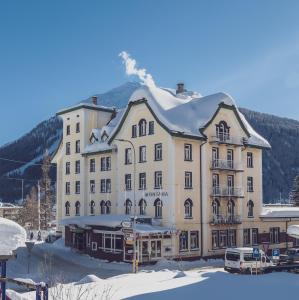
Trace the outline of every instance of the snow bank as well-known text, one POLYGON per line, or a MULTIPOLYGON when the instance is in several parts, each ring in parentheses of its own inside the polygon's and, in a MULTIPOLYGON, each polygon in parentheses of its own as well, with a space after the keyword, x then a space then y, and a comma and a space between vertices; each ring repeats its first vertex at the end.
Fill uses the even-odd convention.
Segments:
POLYGON ((10 220, 4 218, 0 218, 0 255, 12 255, 13 251, 17 249, 17 248, 25 245, 26 236, 26 232, 25 229, 16 223, 10 220))
POLYGON ((92 274, 86 276, 76 283, 77 284, 84 284, 98 282, 96 283, 103 282, 104 280, 92 274))

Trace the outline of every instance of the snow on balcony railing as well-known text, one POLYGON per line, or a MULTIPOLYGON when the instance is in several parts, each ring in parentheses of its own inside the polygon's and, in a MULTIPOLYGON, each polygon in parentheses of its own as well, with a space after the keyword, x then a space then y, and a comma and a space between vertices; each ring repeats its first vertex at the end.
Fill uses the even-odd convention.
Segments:
POLYGON ((216 186, 212 187, 212 192, 211 190, 212 196, 227 197, 225 196, 238 197, 243 197, 244 195, 243 188, 239 187, 235 187, 219 186, 216 186))
POLYGON ((211 168, 214 169, 232 170, 242 170, 242 168, 241 164, 237 163, 232 160, 231 160, 213 159, 211 163, 211 168))
POLYGON ((240 224, 242 223, 241 216, 239 215, 229 215, 219 214, 217 215, 213 215, 210 222, 212 224, 240 224))
POLYGON ((210 137, 210 141, 213 142, 223 143, 227 144, 242 145, 245 143, 246 143, 246 139, 242 138, 233 137, 229 134, 218 134, 218 135, 210 137))

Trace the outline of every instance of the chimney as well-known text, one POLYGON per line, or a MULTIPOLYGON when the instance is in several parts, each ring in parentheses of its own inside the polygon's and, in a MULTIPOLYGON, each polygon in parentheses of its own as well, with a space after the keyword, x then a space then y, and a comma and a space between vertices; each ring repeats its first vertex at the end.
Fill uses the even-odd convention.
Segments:
POLYGON ((97 105, 97 98, 99 97, 96 96, 92 96, 92 103, 93 105, 97 105))
POLYGON ((177 84, 177 87, 176 94, 184 93, 186 91, 184 87, 184 83, 181 83, 181 82, 177 84))

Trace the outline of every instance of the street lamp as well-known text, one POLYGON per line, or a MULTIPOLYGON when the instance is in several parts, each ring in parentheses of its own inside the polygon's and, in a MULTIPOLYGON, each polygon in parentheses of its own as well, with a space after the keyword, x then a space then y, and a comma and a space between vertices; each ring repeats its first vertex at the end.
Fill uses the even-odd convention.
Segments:
POLYGON ((132 230, 133 228, 133 273, 136 273, 137 268, 136 267, 136 234, 135 230, 136 224, 136 153, 135 148, 133 144, 130 140, 122 139, 114 139, 117 141, 121 142, 125 142, 129 143, 132 147, 134 156, 133 161, 133 198, 134 208, 133 212, 134 212, 133 226, 132 230))

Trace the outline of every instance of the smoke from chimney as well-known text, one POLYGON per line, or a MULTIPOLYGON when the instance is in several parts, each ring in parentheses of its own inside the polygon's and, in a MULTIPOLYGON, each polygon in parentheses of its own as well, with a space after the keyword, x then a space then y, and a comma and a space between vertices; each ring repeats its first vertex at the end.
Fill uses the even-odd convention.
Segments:
POLYGON ((97 101, 98 97, 96 96, 92 96, 92 103, 93 105, 97 105, 97 101))

